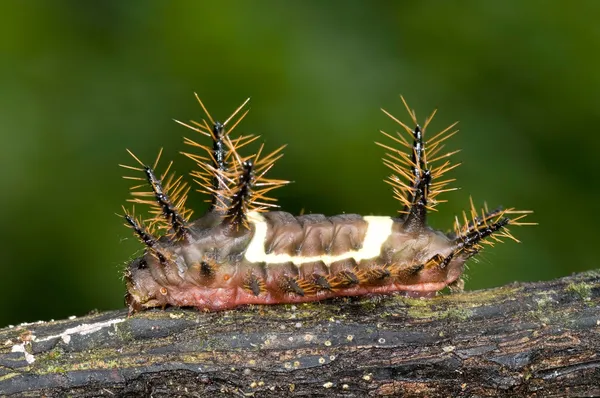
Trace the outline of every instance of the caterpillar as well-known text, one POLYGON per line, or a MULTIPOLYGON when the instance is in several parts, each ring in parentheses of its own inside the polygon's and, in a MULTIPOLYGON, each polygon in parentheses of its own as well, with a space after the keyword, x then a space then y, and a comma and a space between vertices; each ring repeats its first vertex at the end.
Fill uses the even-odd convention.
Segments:
POLYGON ((387 179, 401 208, 396 216, 363 216, 355 214, 328 216, 317 214, 294 215, 279 210, 270 192, 287 185, 290 181, 268 178, 267 174, 281 157, 284 146, 267 153, 262 143, 254 154, 242 157, 241 150, 260 138, 255 135, 240 135, 234 138, 232 133, 248 113, 248 99, 222 123, 213 119, 196 93, 197 99, 206 117, 200 122, 177 122, 207 140, 206 144, 187 137, 183 141, 193 150, 181 153, 196 163, 197 169, 190 174, 200 193, 208 194, 209 208, 202 217, 192 220, 192 210, 185 205, 192 186, 172 170, 173 161, 161 173, 157 172, 162 148, 153 164, 145 163, 128 150, 136 165, 120 165, 133 174, 123 177, 134 182, 130 192, 132 208, 122 207, 125 223, 145 246, 144 254, 130 262, 125 273, 127 289, 126 300, 130 313, 153 307, 189 306, 208 311, 225 310, 248 304, 302 303, 336 297, 399 293, 414 297, 432 297, 445 287, 462 290, 465 262, 483 249, 507 238, 518 242, 507 227, 534 224, 522 221, 531 211, 498 208, 490 211, 486 205, 479 210, 470 199, 470 209, 455 219, 453 230, 447 234, 427 226, 427 214, 443 201, 438 195, 456 189, 449 186, 456 180, 443 177, 459 165, 449 159, 459 151, 444 152, 446 141, 457 132, 455 123, 427 139, 426 131, 436 110, 419 126, 415 113, 401 97, 414 127, 410 127, 387 111, 382 109, 401 129, 394 134, 380 131, 389 143, 376 143, 387 151, 382 161, 392 172, 387 179), (147 218, 136 216, 135 204, 149 206, 147 218))

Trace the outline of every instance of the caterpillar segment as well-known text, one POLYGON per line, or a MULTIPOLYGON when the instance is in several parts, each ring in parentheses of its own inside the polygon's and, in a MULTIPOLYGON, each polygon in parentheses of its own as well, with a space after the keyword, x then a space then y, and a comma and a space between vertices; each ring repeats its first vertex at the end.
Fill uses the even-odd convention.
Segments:
POLYGON ((445 151, 446 140, 457 132, 455 123, 428 139, 427 131, 435 112, 420 127, 415 113, 402 98, 414 127, 410 127, 384 110, 385 114, 401 127, 396 134, 382 133, 391 143, 376 143, 387 151, 383 161, 393 173, 386 179, 401 207, 397 216, 364 216, 353 214, 329 216, 310 214, 296 216, 280 210, 270 192, 290 182, 266 176, 281 157, 284 146, 268 153, 262 144, 254 154, 243 156, 241 151, 260 138, 254 135, 232 137, 231 133, 247 115, 247 100, 222 123, 213 119, 200 99, 196 96, 206 116, 201 122, 179 123, 211 140, 206 144, 184 138, 193 151, 182 153, 198 165, 191 175, 201 191, 210 195, 208 211, 201 217, 191 221, 191 210, 184 208, 191 187, 171 171, 172 162, 160 176, 155 173, 161 153, 150 167, 129 152, 138 165, 124 167, 138 175, 125 177, 135 182, 130 202, 149 206, 149 218, 143 219, 124 208, 125 223, 146 247, 144 255, 130 263, 126 272, 127 292, 126 301, 131 312, 153 307, 176 306, 191 306, 210 311, 230 309, 247 304, 300 303, 344 296, 400 293, 416 297, 431 297, 447 286, 459 291, 463 284, 461 277, 466 261, 481 251, 485 245, 492 245, 505 239, 518 240, 508 231, 508 226, 533 225, 522 220, 531 212, 512 209, 477 209, 471 200, 469 211, 456 218, 452 232, 447 234, 427 226, 427 214, 443 201, 438 195, 456 189, 449 186, 455 180, 444 176, 460 164, 452 164, 451 157, 459 151, 445 151))

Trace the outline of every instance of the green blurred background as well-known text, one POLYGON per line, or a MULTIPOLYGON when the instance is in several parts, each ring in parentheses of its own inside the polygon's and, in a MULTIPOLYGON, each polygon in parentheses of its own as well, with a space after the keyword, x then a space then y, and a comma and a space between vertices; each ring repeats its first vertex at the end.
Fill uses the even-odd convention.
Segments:
MULTIPOLYGON (((595 243, 599 224, 600 79, 600 1, 465 1, 461 2, 257 1, 5 1, 0 2, 0 127, 2 134, 0 162, 1 275, 0 282, 0 325, 85 314, 92 309, 105 310, 123 307, 122 268, 142 248, 115 214, 126 199, 129 185, 117 164, 131 161, 124 148, 130 148, 143 159, 152 159, 162 145, 181 173, 189 171, 193 164, 176 153, 184 149, 182 135, 200 138, 171 120, 201 119, 202 113, 192 94, 197 91, 214 115, 223 119, 248 96, 252 97, 250 113, 240 131, 262 134, 269 149, 287 143, 286 155, 270 175, 296 182, 276 193, 282 208, 290 212, 392 214, 399 208, 383 178, 388 174, 380 160, 383 151, 372 143, 381 139, 378 129, 395 130, 395 125, 380 112, 380 106, 408 120, 398 95, 403 94, 420 117, 439 107, 432 131, 459 119, 461 132, 448 145, 463 150, 456 158, 464 164, 453 173, 462 189, 444 196, 451 202, 439 206, 430 223, 441 229, 450 229, 454 215, 467 207, 470 193, 477 202, 531 209, 539 226, 513 229, 523 244, 508 243, 486 251, 468 270, 467 289, 491 287, 514 281, 544 280, 598 267, 595 243)), ((199 214, 204 208, 203 197, 197 194, 188 202, 199 214)))

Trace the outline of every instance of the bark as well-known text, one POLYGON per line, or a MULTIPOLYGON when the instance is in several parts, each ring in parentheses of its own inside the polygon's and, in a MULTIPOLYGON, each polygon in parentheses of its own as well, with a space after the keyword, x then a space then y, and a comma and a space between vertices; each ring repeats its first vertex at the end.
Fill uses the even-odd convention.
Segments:
POLYGON ((600 271, 592 271, 548 282, 513 284, 503 287, 420 300, 396 296, 280 306, 259 306, 219 313, 201 313, 192 309, 149 310, 128 318, 125 310, 93 314, 75 319, 27 324, 0 329, 0 396, 96 396, 244 396, 267 397, 300 396, 442 396, 600 396, 600 271))

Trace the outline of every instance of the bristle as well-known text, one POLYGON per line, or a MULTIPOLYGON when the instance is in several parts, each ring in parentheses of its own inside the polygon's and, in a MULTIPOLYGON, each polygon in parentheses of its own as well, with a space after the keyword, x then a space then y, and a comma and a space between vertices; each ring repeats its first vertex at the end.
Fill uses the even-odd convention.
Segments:
POLYGON ((401 202, 402 208, 399 212, 405 215, 405 227, 408 231, 421 229, 426 223, 427 211, 436 211, 435 206, 444 201, 436 199, 439 194, 457 189, 446 187, 455 179, 449 179, 442 181, 437 181, 441 176, 455 168, 460 164, 453 165, 446 159, 459 151, 454 151, 443 154, 439 154, 444 147, 442 143, 458 131, 450 131, 457 124, 455 123, 443 130, 430 139, 425 140, 426 130, 436 113, 435 109, 425 121, 423 128, 418 125, 416 114, 408 105, 405 99, 400 97, 415 126, 413 130, 388 112, 383 110, 385 114, 402 127, 404 131, 411 136, 412 144, 399 132, 394 136, 382 131, 384 135, 408 150, 408 152, 379 143, 377 144, 389 151, 384 159, 384 164, 394 172, 386 182, 392 185, 395 198, 401 202), (437 167, 432 164, 441 160, 447 160, 437 167))

